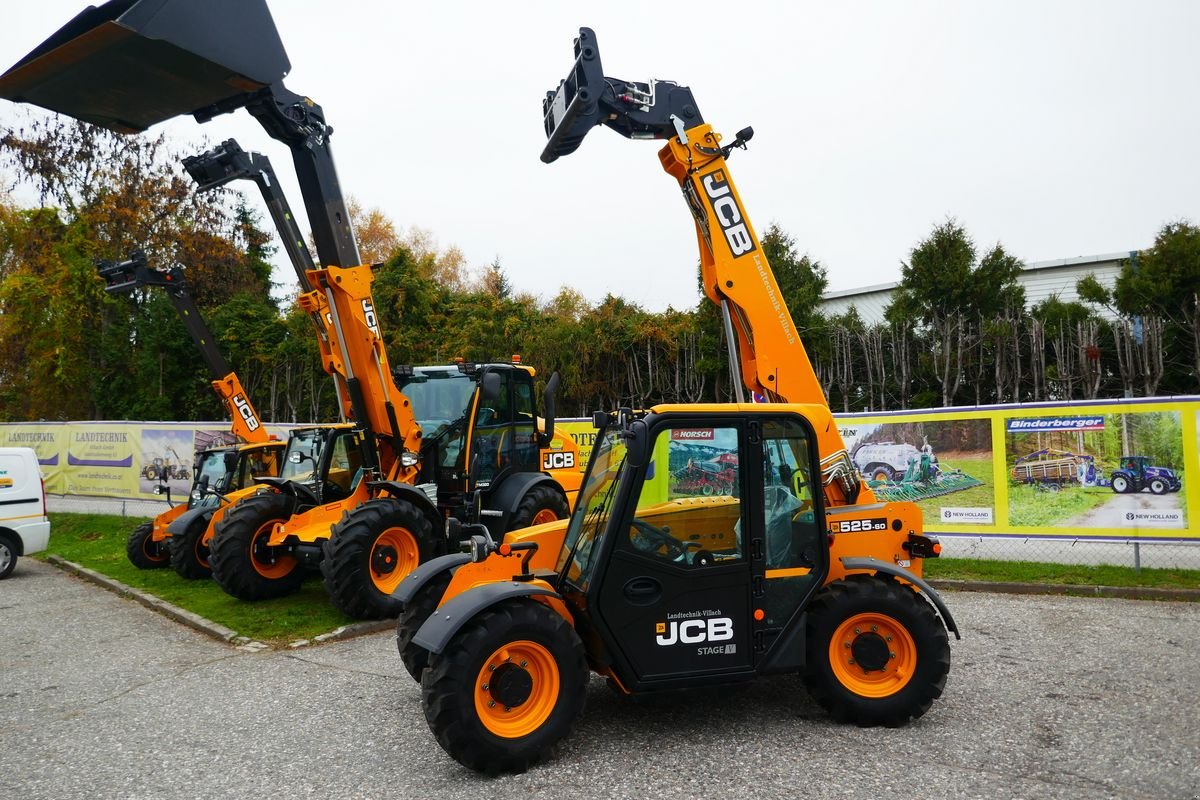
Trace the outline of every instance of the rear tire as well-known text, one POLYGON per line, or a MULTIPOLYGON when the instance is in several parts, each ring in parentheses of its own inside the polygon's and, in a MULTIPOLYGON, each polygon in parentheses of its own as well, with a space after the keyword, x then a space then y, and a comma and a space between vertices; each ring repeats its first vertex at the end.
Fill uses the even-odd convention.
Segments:
POLYGON ((203 542, 208 530, 211 516, 194 518, 181 535, 171 536, 170 553, 170 565, 181 577, 191 580, 197 580, 211 577, 212 571, 209 561, 209 546, 203 542))
POLYGON ((895 728, 923 715, 944 690, 951 661, 947 632, 930 604, 917 596, 915 591, 889 579, 858 576, 834 582, 821 591, 809 608, 807 664, 802 678, 814 699, 837 720, 865 727, 881 725, 895 728))
POLYGON ((429 662, 430 653, 425 649, 413 643, 412 639, 420 628, 436 609, 450 582, 453 574, 449 569, 432 579, 419 590, 410 602, 402 607, 397 624, 397 647, 404 666, 412 678, 419 684, 423 673, 429 662))
POLYGON ((443 749, 465 767, 489 773, 521 772, 548 755, 554 746, 569 733, 584 706, 588 674, 582 641, 564 618, 536 601, 518 599, 487 608, 464 625, 440 654, 433 654, 422 678, 422 703, 430 729, 443 749))
POLYGON ((166 541, 153 542, 153 522, 148 521, 138 525, 131 533, 127 539, 126 546, 127 555, 131 563, 140 569, 155 569, 167 567, 169 563, 169 554, 166 541))
POLYGON ((18 550, 16 544, 9 535, 0 532, 0 581, 6 578, 14 571, 18 558, 18 550))
POLYGON ((424 513, 412 503, 399 498, 381 498, 364 503, 346 514, 332 529, 330 537, 324 544, 324 557, 321 565, 326 588, 335 606, 348 615, 360 619, 397 617, 401 605, 392 596, 399 583, 418 566, 438 554, 442 548, 442 541, 434 535, 432 523, 424 513))
POLYGON ((525 494, 513 515, 508 530, 514 530, 567 518, 571 512, 564 496, 549 485, 541 484, 533 487, 525 494))
POLYGON ((260 600, 284 596, 298 591, 303 580, 303 572, 300 563, 290 554, 275 555, 263 544, 276 523, 286 522, 295 512, 297 499, 281 493, 271 492, 245 498, 229 511, 217 525, 210 543, 209 559, 213 578, 228 594, 243 600, 260 600))

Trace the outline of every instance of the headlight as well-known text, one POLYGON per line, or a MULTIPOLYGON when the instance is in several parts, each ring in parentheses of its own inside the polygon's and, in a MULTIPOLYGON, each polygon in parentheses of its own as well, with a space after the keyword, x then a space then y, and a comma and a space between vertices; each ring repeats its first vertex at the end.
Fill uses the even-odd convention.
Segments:
POLYGON ((200 491, 198 489, 191 492, 190 495, 193 500, 200 500, 202 496, 200 491))
POLYGON ((419 454, 411 451, 404 451, 400 457, 400 462, 401 466, 408 468, 416 466, 420 460, 419 454))

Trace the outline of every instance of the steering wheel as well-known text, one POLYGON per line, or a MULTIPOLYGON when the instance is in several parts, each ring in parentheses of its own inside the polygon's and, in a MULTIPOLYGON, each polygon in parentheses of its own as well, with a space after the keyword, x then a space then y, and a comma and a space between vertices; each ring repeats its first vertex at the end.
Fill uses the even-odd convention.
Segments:
POLYGON ((686 554, 687 548, 678 540, 674 538, 666 527, 660 528, 640 519, 635 518, 632 522, 632 527, 636 530, 636 535, 631 535, 630 540, 634 547, 643 552, 654 553, 661 547, 666 547, 666 557, 670 560, 678 560, 686 554))

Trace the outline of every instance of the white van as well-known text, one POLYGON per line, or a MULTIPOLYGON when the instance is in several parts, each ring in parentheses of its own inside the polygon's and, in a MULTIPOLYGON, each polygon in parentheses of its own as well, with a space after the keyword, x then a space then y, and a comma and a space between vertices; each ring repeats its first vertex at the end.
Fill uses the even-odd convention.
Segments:
POLYGON ((42 551, 47 548, 51 524, 46 515, 47 511, 44 484, 36 454, 31 447, 2 447, 0 451, 0 579, 6 578, 13 571, 18 557, 42 551))

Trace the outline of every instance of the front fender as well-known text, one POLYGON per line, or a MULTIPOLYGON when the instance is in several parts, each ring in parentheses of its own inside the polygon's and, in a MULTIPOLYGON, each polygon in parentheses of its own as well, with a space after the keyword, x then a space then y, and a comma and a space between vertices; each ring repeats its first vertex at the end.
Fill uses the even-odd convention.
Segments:
POLYGON ((172 537, 177 536, 182 536, 186 530, 196 519, 201 518, 210 519, 217 507, 211 506, 207 506, 190 509, 174 519, 167 527, 167 535, 172 537))
POLYGON ((447 570, 453 571, 463 564, 470 562, 471 556, 466 553, 453 553, 434 558, 420 565, 401 581, 396 590, 392 593, 392 597, 403 604, 409 603, 421 588, 438 575, 447 570))
POLYGON ((850 557, 844 557, 840 559, 846 571, 861 570, 867 570, 890 575, 900 578, 918 587, 925 594, 938 610, 947 629, 955 635, 956 639, 961 639, 960 632, 947 607, 941 597, 926 581, 912 573, 894 564, 872 558, 850 557))
POLYGON ((483 610, 505 600, 536 595, 546 595, 561 599, 561 595, 547 588, 520 581, 506 581, 480 585, 456 596, 441 606, 422 626, 411 641, 432 653, 441 653, 448 642, 463 626, 483 610))
POLYGON ((375 497, 381 489, 393 497, 410 502, 423 512, 430 520, 435 532, 441 531, 444 524, 444 521, 436 506, 423 491, 410 484, 392 480, 372 481, 367 484, 375 497))

